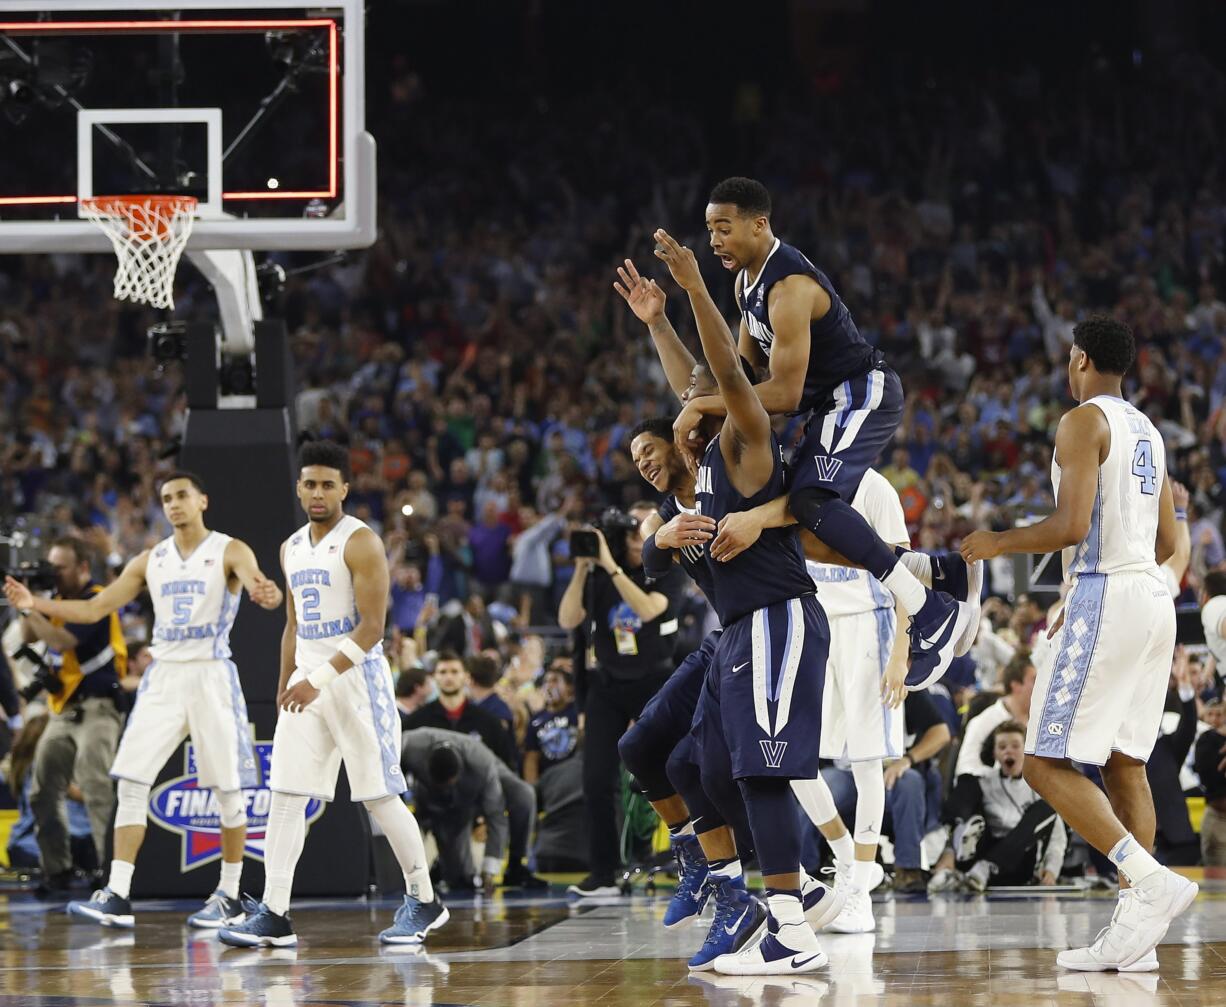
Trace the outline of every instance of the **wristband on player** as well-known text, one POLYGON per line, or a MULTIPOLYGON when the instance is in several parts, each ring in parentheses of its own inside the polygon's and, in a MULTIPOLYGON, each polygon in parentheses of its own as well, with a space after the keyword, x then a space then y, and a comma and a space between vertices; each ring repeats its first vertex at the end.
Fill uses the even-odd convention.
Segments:
POLYGON ((321 691, 329 684, 338 677, 339 673, 330 663, 325 663, 309 673, 306 680, 317 690, 321 691))
POLYGON ((343 654, 351 661, 354 666, 358 666, 364 663, 366 659, 366 653, 355 643, 351 637, 344 637, 338 645, 338 651, 343 654))
POLYGON ((643 569, 649 579, 656 580, 666 575, 673 567, 672 550, 659 547, 656 543, 654 533, 643 541, 642 562, 643 569))
POLYGON ((1176 521, 1187 521, 1187 510, 1180 508, 1175 508, 1174 513, 1176 521))

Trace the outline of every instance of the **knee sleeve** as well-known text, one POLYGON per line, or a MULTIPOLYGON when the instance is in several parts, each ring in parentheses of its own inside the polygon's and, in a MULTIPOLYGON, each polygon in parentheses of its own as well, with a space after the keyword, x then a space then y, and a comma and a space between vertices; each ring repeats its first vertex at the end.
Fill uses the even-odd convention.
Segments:
POLYGON ((800 871, 801 847, 801 829, 795 800, 786 779, 758 777, 738 780, 748 813, 761 872, 764 877, 800 871))
POLYGON ((791 787, 798 801, 812 823, 820 828, 839 816, 831 791, 823 778, 819 775, 811 780, 791 780, 791 787))
POLYGON ((117 804, 115 822, 115 828, 131 826, 146 826, 150 786, 125 779, 119 779, 117 787, 117 804))
POLYGON ((875 845, 879 841, 885 805, 885 793, 882 762, 878 760, 852 763, 852 771, 857 790, 857 799, 853 837, 856 844, 875 845))
POLYGON ((674 790, 685 802, 695 833, 701 834, 726 825, 724 818, 703 789, 700 770, 692 756, 692 748, 688 738, 676 747, 669 757, 666 766, 667 776, 674 790))
POLYGON ((818 539, 853 563, 865 568, 878 579, 884 579, 897 564, 898 560, 892 549, 884 543, 862 515, 831 491, 806 486, 789 497, 789 508, 800 524, 810 530, 818 539))
POLYGON ((653 735, 647 721, 640 720, 623 735, 618 743, 618 752, 623 763, 639 784, 648 800, 654 802, 673 796, 676 792, 669 779, 665 768, 669 750, 660 751, 661 746, 653 735))
POLYGON ((243 791, 239 790, 225 791, 214 789, 214 795, 220 808, 220 823, 223 828, 232 829, 247 826, 246 802, 243 791))

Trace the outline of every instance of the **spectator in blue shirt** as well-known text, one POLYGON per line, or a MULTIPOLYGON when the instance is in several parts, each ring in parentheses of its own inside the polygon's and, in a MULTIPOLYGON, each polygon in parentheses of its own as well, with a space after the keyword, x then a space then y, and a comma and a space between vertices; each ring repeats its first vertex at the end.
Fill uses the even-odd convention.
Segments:
POLYGON ((524 746, 523 775, 526 782, 534 784, 550 769, 570 759, 578 749, 579 739, 578 711, 574 698, 573 678, 570 672, 561 667, 553 666, 546 672, 544 681, 545 709, 533 716, 528 727, 524 746))

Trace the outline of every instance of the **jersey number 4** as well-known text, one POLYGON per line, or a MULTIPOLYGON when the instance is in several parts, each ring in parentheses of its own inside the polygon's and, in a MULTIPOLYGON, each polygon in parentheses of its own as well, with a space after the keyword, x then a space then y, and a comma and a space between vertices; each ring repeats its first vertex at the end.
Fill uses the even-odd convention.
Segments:
POLYGON ((1131 469, 1133 475, 1139 477, 1141 492, 1145 495, 1154 495, 1157 489, 1157 480, 1158 474, 1154 459, 1153 445, 1149 439, 1142 439, 1137 442, 1131 469))

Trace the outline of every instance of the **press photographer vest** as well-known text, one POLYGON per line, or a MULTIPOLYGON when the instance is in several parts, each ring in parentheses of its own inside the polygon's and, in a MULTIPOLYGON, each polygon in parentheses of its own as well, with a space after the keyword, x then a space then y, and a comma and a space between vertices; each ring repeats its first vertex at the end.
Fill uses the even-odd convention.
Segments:
MULTIPOLYGON (((62 653, 52 650, 48 652, 49 664, 56 668, 63 685, 59 694, 47 693, 47 703, 54 714, 62 713, 85 676, 101 671, 113 662, 116 678, 122 678, 126 673, 128 653, 118 612, 114 612, 106 617, 109 630, 106 641, 99 646, 91 647, 85 643, 62 653)), ((82 597, 88 597, 99 594, 103 589, 99 584, 89 584, 82 597)), ((51 624, 62 627, 67 625, 64 619, 54 618, 51 624)))

